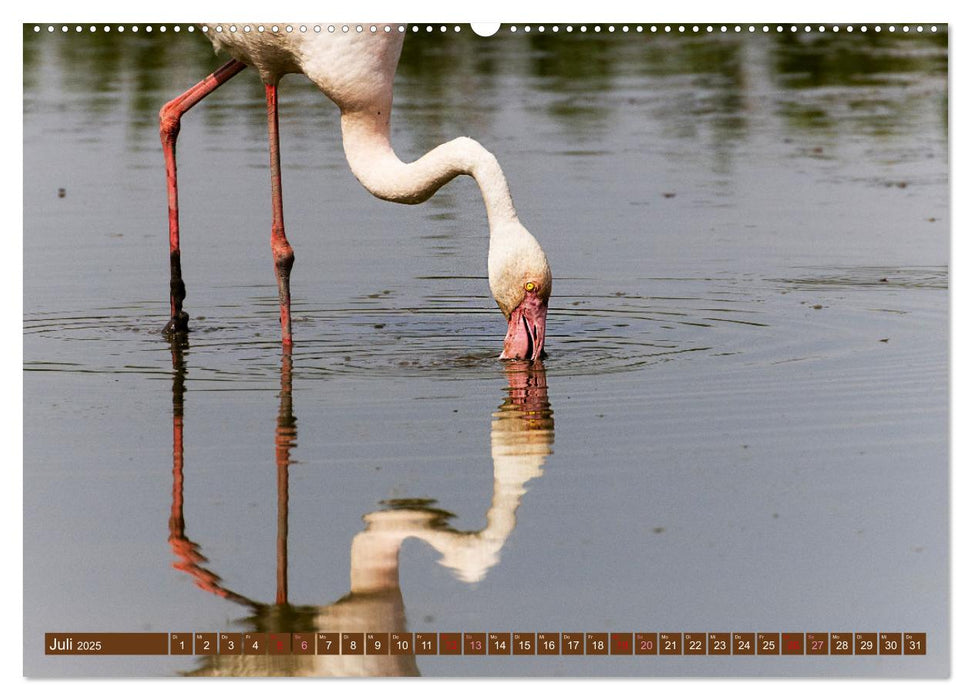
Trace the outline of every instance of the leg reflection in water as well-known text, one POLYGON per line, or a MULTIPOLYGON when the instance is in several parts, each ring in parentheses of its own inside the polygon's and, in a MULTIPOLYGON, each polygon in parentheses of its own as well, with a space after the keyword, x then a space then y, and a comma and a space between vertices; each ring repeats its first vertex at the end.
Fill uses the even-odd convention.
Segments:
MULTIPOLYGON (((183 504, 184 476, 183 435, 187 340, 173 341, 173 489, 168 541, 176 558, 173 567, 190 575, 199 588, 248 608, 250 615, 241 621, 244 632, 354 632, 407 633, 405 610, 399 583, 399 553, 404 540, 415 537, 428 543, 441 554, 440 562, 464 581, 480 581, 499 560, 499 553, 516 524, 515 515, 529 480, 542 475, 542 466, 552 451, 553 419, 547 395, 545 371, 540 363, 507 363, 508 396, 491 418, 491 441, 494 477, 492 500, 486 515, 486 527, 479 531, 460 532, 447 525, 452 515, 427 500, 397 500, 384 503, 385 508, 364 515, 365 528, 353 538, 350 553, 350 593, 330 605, 291 605, 288 599, 287 558, 289 467, 297 433, 292 398, 292 355, 286 347, 281 363, 280 403, 275 436, 275 452, 277 475, 277 519, 276 594, 274 604, 262 603, 229 589, 207 563, 200 546, 187 537, 183 504)), ((415 655, 290 655, 201 656, 197 667, 186 675, 206 676, 419 676, 415 655)))

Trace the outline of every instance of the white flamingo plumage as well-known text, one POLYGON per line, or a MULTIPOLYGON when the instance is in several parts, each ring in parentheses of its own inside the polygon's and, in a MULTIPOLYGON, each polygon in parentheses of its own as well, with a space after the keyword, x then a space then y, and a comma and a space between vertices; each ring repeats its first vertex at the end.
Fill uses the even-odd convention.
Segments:
POLYGON ((182 114, 245 67, 254 66, 264 83, 267 97, 273 215, 271 242, 278 282, 283 344, 291 345, 289 274, 295 257, 284 232, 277 110, 277 85, 284 74, 303 73, 340 108, 344 151, 352 172, 366 189, 380 199, 411 204, 423 202, 454 177, 463 174, 473 176, 480 188, 487 213, 490 236, 488 263, 490 290, 508 323, 501 359, 539 359, 543 353, 547 309, 553 281, 546 257, 538 242, 519 221, 504 175, 496 158, 475 140, 464 136, 438 146, 414 162, 404 163, 397 157, 389 141, 393 80, 405 35, 395 26, 373 32, 304 32, 256 31, 257 25, 235 24, 237 31, 227 31, 228 25, 209 26, 208 36, 217 50, 227 52, 233 59, 190 90, 165 105, 160 112, 161 134, 166 160, 169 196, 170 255, 172 279, 170 332, 187 331, 188 316, 182 309, 185 289, 181 276, 175 146, 182 114))

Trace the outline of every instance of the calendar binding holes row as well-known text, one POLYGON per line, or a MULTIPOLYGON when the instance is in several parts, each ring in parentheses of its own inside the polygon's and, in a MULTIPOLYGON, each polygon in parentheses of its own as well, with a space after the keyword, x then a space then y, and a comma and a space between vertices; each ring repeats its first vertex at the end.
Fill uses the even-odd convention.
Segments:
POLYGON ((45 654, 52 655, 310 655, 373 656, 377 655, 556 656, 889 656, 926 655, 927 634, 922 632, 542 632, 298 632, 291 633, 232 632, 171 632, 163 633, 45 633, 45 654))
MULTIPOLYGON (((520 33, 613 34, 707 34, 747 33, 751 34, 812 33, 853 33, 882 32, 910 34, 937 33, 942 28, 935 24, 816 25, 802 24, 629 24, 622 25, 507 25, 498 30, 514 34, 520 33)), ((146 33, 214 32, 298 33, 332 34, 351 33, 405 33, 416 35, 435 33, 458 33, 465 31, 461 25, 429 24, 363 24, 204 25, 198 28, 193 25, 57 25, 32 25, 34 33, 64 34, 89 32, 146 33)))

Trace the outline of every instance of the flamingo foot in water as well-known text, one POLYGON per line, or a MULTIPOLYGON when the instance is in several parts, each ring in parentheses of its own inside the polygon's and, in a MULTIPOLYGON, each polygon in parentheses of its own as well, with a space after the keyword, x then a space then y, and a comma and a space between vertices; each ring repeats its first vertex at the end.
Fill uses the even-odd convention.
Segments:
POLYGON ((170 336, 177 334, 187 333, 189 316, 186 312, 182 311, 177 316, 170 319, 163 329, 163 334, 170 336))
POLYGON ((180 255, 178 251, 173 251, 170 255, 170 272, 171 276, 170 287, 171 316, 169 321, 163 329, 163 333, 167 336, 188 332, 189 315, 183 310, 182 304, 186 296, 186 290, 181 273, 180 255))

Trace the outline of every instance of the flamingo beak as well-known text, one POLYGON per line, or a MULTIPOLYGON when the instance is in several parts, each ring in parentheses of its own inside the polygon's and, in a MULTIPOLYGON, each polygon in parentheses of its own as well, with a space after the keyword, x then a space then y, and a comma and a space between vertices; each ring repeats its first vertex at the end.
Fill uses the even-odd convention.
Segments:
POLYGON ((548 308, 547 301, 539 297, 535 291, 529 291, 520 305, 513 310, 509 317, 507 333, 504 340, 503 351, 499 359, 539 360, 544 356, 543 348, 545 340, 546 317, 548 308))

